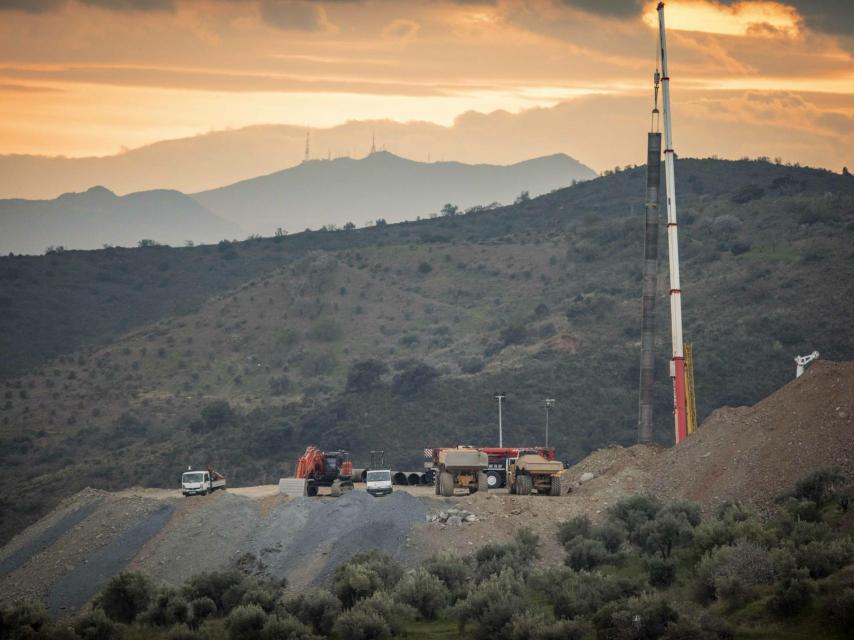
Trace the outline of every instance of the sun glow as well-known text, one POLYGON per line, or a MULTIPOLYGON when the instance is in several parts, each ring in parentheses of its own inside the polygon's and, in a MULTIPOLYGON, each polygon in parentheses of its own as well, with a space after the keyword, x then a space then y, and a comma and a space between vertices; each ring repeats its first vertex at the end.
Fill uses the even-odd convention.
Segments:
MULTIPOLYGON (((726 6, 701 0, 690 0, 683 2, 667 3, 666 24, 669 29, 738 36, 796 36, 800 33, 799 16, 793 8, 774 2, 739 2, 730 6, 726 6)), ((653 27, 657 27, 658 21, 657 11, 652 6, 644 15, 644 22, 653 27)))

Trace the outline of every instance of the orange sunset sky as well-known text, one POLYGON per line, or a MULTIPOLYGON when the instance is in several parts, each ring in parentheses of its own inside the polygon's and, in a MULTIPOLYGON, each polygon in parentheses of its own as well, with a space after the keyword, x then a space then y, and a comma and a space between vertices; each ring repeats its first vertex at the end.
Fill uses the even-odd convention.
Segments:
MULTIPOLYGON (((258 124, 289 124, 318 130, 325 156, 366 152, 370 142, 366 134, 357 140, 322 131, 353 120, 369 120, 387 148, 408 157, 506 163, 562 150, 597 170, 643 161, 655 58, 655 2, 572 0, 419 1, 413 0, 0 0, 0 153, 78 156, 110 155, 163 140, 258 124), (392 127, 386 120, 411 124, 392 127)), ((667 4, 676 150, 683 156, 768 156, 834 169, 854 163, 854 0, 800 0, 721 2, 710 0, 673 0, 667 4)), ((285 165, 301 160, 303 143, 296 138, 281 154, 285 165)))

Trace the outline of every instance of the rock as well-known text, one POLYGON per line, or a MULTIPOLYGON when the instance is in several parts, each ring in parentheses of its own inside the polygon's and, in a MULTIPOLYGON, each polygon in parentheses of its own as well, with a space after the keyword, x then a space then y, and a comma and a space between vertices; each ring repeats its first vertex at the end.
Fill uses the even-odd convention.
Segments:
POLYGON ((469 514, 465 516, 464 521, 467 522, 474 522, 478 521, 478 517, 473 514, 469 513, 469 514))
POLYGON ((462 518, 459 517, 461 516, 454 515, 450 517, 449 517, 446 523, 450 526, 461 526, 463 521, 462 522, 462 518))
POLYGON ((595 475, 593 473, 589 472, 585 472, 580 476, 579 481, 582 483, 584 483, 594 479, 595 475))

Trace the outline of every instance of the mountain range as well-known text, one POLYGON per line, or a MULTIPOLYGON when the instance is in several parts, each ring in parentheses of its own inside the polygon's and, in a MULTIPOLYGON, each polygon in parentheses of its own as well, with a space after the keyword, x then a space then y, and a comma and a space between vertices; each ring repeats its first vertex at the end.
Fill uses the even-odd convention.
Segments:
POLYGON ((361 224, 381 218, 391 223, 437 213, 447 202, 463 208, 497 202, 511 202, 524 190, 534 196, 595 176, 594 172, 569 156, 558 154, 509 165, 470 165, 454 162, 422 163, 381 151, 360 159, 312 160, 278 172, 188 196, 173 190, 151 190, 120 196, 103 187, 94 187, 83 193, 67 193, 53 200, 0 200, 0 253, 40 253, 50 246, 72 249, 94 249, 105 245, 134 246, 143 239, 165 244, 211 243, 248 234, 272 234, 278 227, 290 232, 331 225, 361 224))

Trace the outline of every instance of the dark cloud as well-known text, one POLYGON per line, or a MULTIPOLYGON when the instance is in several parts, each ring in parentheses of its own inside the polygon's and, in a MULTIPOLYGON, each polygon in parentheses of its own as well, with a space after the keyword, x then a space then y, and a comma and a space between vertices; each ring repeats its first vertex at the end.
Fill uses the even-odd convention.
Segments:
MULTIPOLYGON (((792 7, 797 10, 802 17, 806 26, 813 30, 834 35, 854 35, 854 0, 779 0, 782 4, 792 7)), ((743 0, 716 0, 719 5, 731 6, 743 0)))
POLYGON ((174 11, 176 0, 77 0, 83 4, 117 11, 174 11))
POLYGON ((642 12, 645 3, 641 0, 557 0, 558 4, 578 9, 590 13, 612 17, 623 18, 629 18, 639 16, 642 12))
POLYGON ((31 13, 40 13, 52 10, 65 3, 65 0, 0 0, 0 10, 16 10, 31 13))
POLYGON ((323 9, 317 6, 317 2, 305 2, 301 0, 262 0, 260 6, 262 19, 265 23, 278 29, 302 31, 321 31, 327 28, 328 24, 323 9))

